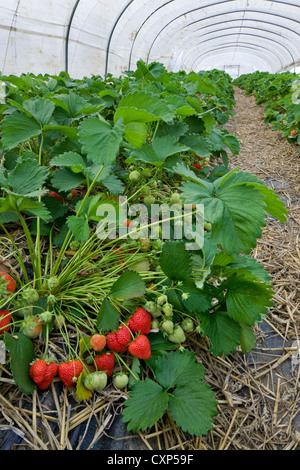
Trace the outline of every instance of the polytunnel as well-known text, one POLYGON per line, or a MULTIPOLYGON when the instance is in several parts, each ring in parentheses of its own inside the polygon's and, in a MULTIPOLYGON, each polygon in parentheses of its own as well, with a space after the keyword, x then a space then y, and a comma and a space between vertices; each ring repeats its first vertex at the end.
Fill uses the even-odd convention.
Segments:
POLYGON ((299 317, 300 131, 300 0, 0 0, 0 450, 103 450, 99 465, 192 465, 199 468, 200 450, 300 450, 299 402, 300 326, 299 317))
POLYGON ((70 0, 42 3, 35 1, 27 2, 21 0, 5 2, 1 8, 1 69, 4 74, 28 72, 41 73, 58 73, 64 69, 75 77, 94 74, 118 74, 135 66, 137 60, 141 59, 148 63, 155 61, 162 62, 168 70, 196 70, 216 68, 230 71, 234 76, 260 69, 278 73, 283 70, 294 70, 299 64, 299 6, 296 2, 248 0, 194 1, 179 0, 157 1, 118 0, 111 3, 105 1, 70 0))

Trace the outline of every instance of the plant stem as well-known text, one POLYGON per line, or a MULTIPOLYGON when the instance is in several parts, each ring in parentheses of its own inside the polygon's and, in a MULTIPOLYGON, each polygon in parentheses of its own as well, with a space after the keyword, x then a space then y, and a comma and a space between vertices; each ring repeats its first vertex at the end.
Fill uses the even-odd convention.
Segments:
MULTIPOLYGON (((38 288, 39 290, 42 286, 42 272, 41 259, 40 238, 40 224, 41 222, 40 217, 37 217, 37 226, 36 243, 35 247, 37 270, 36 275, 37 273, 37 280, 36 278, 38 288)), ((42 152, 44 141, 44 134, 42 134, 41 139, 41 143, 39 149, 39 153, 38 162, 40 166, 42 163, 42 152)), ((41 201, 41 196, 38 196, 38 199, 40 203, 41 201)))
MULTIPOLYGON (((55 276, 57 273, 59 267, 64 255, 69 243, 72 232, 69 230, 66 236, 58 257, 52 270, 51 275, 51 276, 55 276)), ((104 168, 103 164, 100 169, 89 187, 83 199, 76 215, 77 218, 79 216, 90 193, 97 181, 104 168)))

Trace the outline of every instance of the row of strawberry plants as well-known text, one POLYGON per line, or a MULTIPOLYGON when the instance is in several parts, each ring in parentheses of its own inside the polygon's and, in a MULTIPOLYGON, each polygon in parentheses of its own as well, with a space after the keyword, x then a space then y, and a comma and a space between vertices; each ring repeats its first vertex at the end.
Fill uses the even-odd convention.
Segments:
POLYGON ((205 381, 205 370, 189 347, 188 337, 207 338, 210 344, 209 353, 216 356, 240 350, 245 354, 256 345, 252 327, 264 317, 272 303, 271 279, 262 265, 251 258, 251 252, 262 233, 268 213, 285 222, 287 211, 277 195, 252 174, 228 168, 229 151, 235 156, 239 151, 239 140, 222 127, 233 113, 234 99, 232 81, 223 71, 170 73, 159 63, 146 64, 140 60, 135 70, 117 78, 110 75, 104 79, 98 76, 76 80, 63 73, 57 76, 1 76, 6 88, 6 99, 1 108, 0 224, 2 232, 1 250, 17 258, 19 275, 1 273, 1 316, 0 331, 9 355, 9 365, 15 381, 24 393, 31 394, 36 386, 43 390, 49 387, 56 374, 67 387, 75 386, 78 401, 88 401, 92 394, 110 386, 127 387, 129 399, 124 402, 123 419, 130 431, 144 430, 151 427, 168 410, 178 426, 191 434, 205 434, 212 428, 218 405, 215 396, 205 381), (189 250, 190 238, 186 232, 177 240, 177 228, 185 223, 193 234, 198 223, 193 212, 176 220, 170 218, 170 233, 164 239, 162 218, 156 223, 155 237, 134 237, 140 228, 134 213, 130 215, 130 204, 142 203, 148 212, 146 223, 150 224, 153 204, 187 206, 194 212, 199 203, 204 207, 204 226, 203 241, 197 250, 189 250), (104 220, 103 210, 109 206, 118 214, 117 237, 99 239, 98 228, 104 220), (26 239, 32 274, 23 258, 23 253, 10 233, 11 224, 19 224, 26 239), (53 347, 56 337, 64 343, 57 348, 53 347), (120 207, 120 197, 127 201, 120 207))
POLYGON ((272 74, 268 72, 256 72, 254 73, 242 75, 233 82, 248 94, 254 94, 257 104, 263 104, 265 108, 264 115, 265 123, 271 125, 274 130, 280 130, 282 133, 282 137, 286 138, 290 143, 296 144, 300 149, 300 99, 299 101, 300 81, 299 74, 288 72, 272 74))

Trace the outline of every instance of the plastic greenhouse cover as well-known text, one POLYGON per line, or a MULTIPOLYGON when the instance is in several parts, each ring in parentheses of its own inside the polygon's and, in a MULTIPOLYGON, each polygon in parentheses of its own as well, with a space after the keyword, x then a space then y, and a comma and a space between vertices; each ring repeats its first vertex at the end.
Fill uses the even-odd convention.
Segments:
POLYGON ((65 69, 73 78, 111 73, 118 76, 125 70, 134 69, 137 61, 142 58, 146 63, 155 61, 162 62, 168 70, 200 70, 216 68, 227 71, 233 77, 258 70, 265 70, 273 73, 285 70, 297 71, 300 64, 300 0, 283 1, 254 0, 67 0, 0 0, 0 70, 2 74, 41 73, 57 74, 65 69))

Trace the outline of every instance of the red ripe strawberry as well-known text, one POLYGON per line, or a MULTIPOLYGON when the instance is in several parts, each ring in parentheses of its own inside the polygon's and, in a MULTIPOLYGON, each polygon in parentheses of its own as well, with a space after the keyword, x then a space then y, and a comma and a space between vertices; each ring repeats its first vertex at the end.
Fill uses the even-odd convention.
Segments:
POLYGON ((151 355, 151 349, 149 339, 144 335, 142 334, 138 336, 129 344, 128 350, 132 355, 140 359, 149 359, 151 355))
POLYGON ((63 203, 63 198, 57 193, 53 191, 52 190, 49 194, 50 197, 54 197, 58 199, 63 203))
POLYGON ((145 310, 144 308, 140 307, 134 312, 132 316, 128 319, 127 324, 130 329, 133 333, 138 333, 147 334, 150 332, 152 319, 150 313, 145 310))
POLYGON ((49 387, 58 370, 58 366, 56 362, 52 361, 48 362, 42 359, 38 359, 38 360, 34 362, 30 368, 29 374, 32 380, 37 384, 40 389, 44 390, 49 387))
POLYGON ((13 293, 15 291, 16 287, 16 282, 8 273, 4 272, 0 272, 1 279, 0 280, 1 284, 4 283, 5 283, 5 288, 7 292, 7 294, 13 293))
POLYGON ((106 371, 106 373, 108 377, 112 375, 114 366, 115 364, 115 357, 113 353, 104 353, 94 358, 97 368, 100 371, 106 371))
POLYGON ((106 339, 106 344, 109 349, 115 352, 122 352, 126 351, 126 346, 122 345, 124 344, 119 343, 116 332, 112 332, 112 333, 107 334, 106 339))
POLYGON ((9 331, 9 324, 11 320, 12 316, 12 314, 8 311, 4 310, 0 310, 0 336, 2 333, 3 335, 5 331, 9 331))
POLYGON ((59 364, 58 369, 58 374, 63 383, 68 387, 72 387, 75 383, 80 375, 83 369, 83 366, 80 360, 72 360, 70 361, 59 364))
POLYGON ((117 341, 122 345, 126 347, 127 347, 132 338, 132 336, 131 332, 127 326, 122 324, 121 326, 116 332, 117 341))
POLYGON ((195 164, 192 164, 193 167, 199 170, 203 169, 202 168, 202 167, 199 162, 195 164))
POLYGON ((43 390, 47 389, 50 385, 53 379, 56 375, 58 370, 58 364, 55 362, 49 362, 51 363, 47 363, 47 367, 44 379, 39 385, 38 383, 39 388, 43 390))
POLYGON ((40 384, 44 380, 46 372, 47 366, 47 365, 46 361, 42 359, 37 359, 31 366, 29 371, 29 375, 36 385, 40 384))

